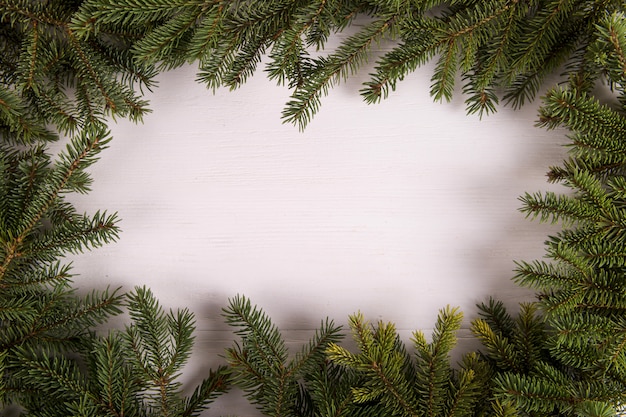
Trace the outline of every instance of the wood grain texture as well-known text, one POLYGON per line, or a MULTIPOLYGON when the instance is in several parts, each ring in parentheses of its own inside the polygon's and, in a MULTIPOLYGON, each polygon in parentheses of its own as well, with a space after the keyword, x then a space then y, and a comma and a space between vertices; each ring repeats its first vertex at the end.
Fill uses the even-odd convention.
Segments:
MULTIPOLYGON (((289 93, 258 74, 237 92, 219 91, 214 94, 195 83, 194 68, 186 67, 160 76, 160 87, 149 97, 153 111, 141 126, 122 121, 111 126, 115 139, 92 170, 95 182, 91 195, 73 197, 79 208, 89 212, 101 209, 119 212, 123 234, 117 243, 74 258, 77 285, 85 289, 109 285, 148 285, 168 308, 188 307, 198 316, 198 350, 184 378, 195 380, 202 371, 223 361, 218 356, 233 338, 219 315, 229 298, 243 293, 272 316, 294 346, 307 339, 326 315, 341 323, 359 309, 371 320, 393 321, 407 337, 413 329, 431 329, 439 309, 448 304, 461 307, 467 317, 460 343, 468 347, 476 346, 466 327, 476 313, 475 304, 493 295, 513 307, 533 294, 511 283, 514 260, 532 260, 543 256, 543 242, 551 228, 525 219, 518 211, 518 197, 526 191, 558 189, 545 183, 545 171, 565 157, 563 133, 534 128, 538 102, 518 111, 505 109, 482 120, 465 114, 462 97, 448 104, 433 103, 428 94, 431 68, 423 68, 401 83, 398 91, 381 104, 367 106, 358 95, 360 76, 332 90, 319 113, 304 133, 281 123, 280 113, 289 93)), ((231 397, 219 401, 206 415, 256 415, 252 409, 231 397)))

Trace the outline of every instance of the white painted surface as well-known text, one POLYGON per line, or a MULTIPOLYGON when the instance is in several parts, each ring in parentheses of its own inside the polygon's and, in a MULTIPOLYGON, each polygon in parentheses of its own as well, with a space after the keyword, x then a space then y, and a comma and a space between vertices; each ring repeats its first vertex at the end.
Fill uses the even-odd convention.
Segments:
MULTIPOLYGON (((148 285, 167 308, 189 307, 198 318, 197 352, 185 378, 196 381, 207 368, 223 362, 217 355, 234 339, 219 314, 229 298, 242 293, 264 309, 284 331, 289 342, 299 345, 326 316, 346 324, 348 315, 360 309, 369 319, 391 321, 407 336, 413 329, 431 329, 438 309, 448 304, 460 306, 467 316, 463 340, 477 303, 493 295, 511 306, 532 296, 511 282, 514 261, 541 258, 548 227, 525 219, 517 210, 521 193, 549 189, 544 172, 564 158, 563 134, 534 128, 538 103, 515 112, 507 108, 482 120, 466 115, 462 97, 449 104, 433 103, 428 93, 432 71, 427 67, 408 77, 386 101, 368 107, 357 94, 366 72, 330 91, 320 111, 304 133, 281 123, 280 113, 288 97, 287 90, 272 84, 260 72, 238 91, 219 90, 215 95, 195 82, 195 68, 184 68, 160 76, 160 86, 149 97, 153 111, 141 126, 122 121, 111 126, 115 139, 92 170, 95 181, 93 193, 73 200, 88 213, 101 209, 119 212, 123 232, 119 242, 75 258, 76 283, 83 288, 122 285, 129 291, 135 285, 148 285)), ((218 402, 206 415, 255 415, 233 395, 218 402)))

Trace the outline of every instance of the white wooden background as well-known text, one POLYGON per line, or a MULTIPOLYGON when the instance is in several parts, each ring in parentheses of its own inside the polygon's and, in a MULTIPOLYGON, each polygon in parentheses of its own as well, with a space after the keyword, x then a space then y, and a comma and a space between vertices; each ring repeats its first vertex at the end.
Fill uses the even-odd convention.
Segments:
MULTIPOLYGON (((545 183, 548 166, 560 163, 565 154, 563 133, 534 128, 539 103, 530 104, 520 111, 505 109, 482 120, 466 114, 461 95, 451 103, 434 103, 428 93, 432 67, 424 67, 400 83, 397 91, 379 105, 364 105, 358 91, 368 69, 332 90, 306 132, 280 122, 280 114, 289 92, 258 73, 238 91, 220 90, 215 94, 196 83, 193 66, 162 74, 159 87, 149 97, 153 111, 140 126, 122 120, 111 125, 115 140, 92 170, 95 181, 92 194, 72 197, 80 209, 91 212, 101 209, 119 212, 123 231, 119 242, 73 258, 77 285, 85 290, 110 284, 130 290, 137 285, 148 285, 167 308, 189 307, 197 316, 197 349, 183 380, 196 382, 208 368, 224 362, 219 356, 234 338, 219 314, 229 298, 243 293, 275 320, 289 342, 298 345, 309 337, 325 316, 345 325, 348 315, 360 310, 372 321, 394 321, 406 339, 415 328, 430 332, 439 308, 449 304, 463 308, 466 318, 460 344, 465 348, 476 347, 467 328, 476 314, 475 304, 494 296, 512 307, 533 297, 531 291, 518 288, 511 280, 515 260, 533 260, 544 256, 543 242, 552 228, 525 219, 518 210, 523 192, 560 188, 545 183)), ((235 393, 219 400, 205 415, 256 415, 235 393)))

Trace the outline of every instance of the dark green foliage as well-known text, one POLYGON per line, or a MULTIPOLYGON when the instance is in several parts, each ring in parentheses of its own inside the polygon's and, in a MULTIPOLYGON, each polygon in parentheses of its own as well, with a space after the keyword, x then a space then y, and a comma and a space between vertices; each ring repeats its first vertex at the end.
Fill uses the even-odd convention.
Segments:
POLYGON ((7 0, 0 3, 0 350, 3 361, 1 405, 16 403, 34 410, 41 408, 42 395, 27 388, 24 360, 30 356, 45 363, 62 363, 60 374, 70 376, 77 372, 71 358, 91 340, 95 328, 111 315, 120 313, 122 297, 118 290, 93 291, 87 295, 78 295, 71 285, 71 270, 61 259, 68 253, 79 253, 118 239, 117 215, 103 212, 92 214, 79 213, 64 197, 69 193, 86 193, 92 183, 87 171, 111 139, 105 122, 108 117, 118 115, 138 120, 147 108, 134 87, 150 86, 154 70, 133 61, 127 46, 132 34, 108 34, 97 39, 80 40, 68 25, 80 2, 7 0), (54 157, 47 148, 47 141, 56 140, 62 135, 68 146, 54 157))
POLYGON ((332 416, 349 415, 352 409, 350 388, 354 382, 354 374, 339 368, 327 360, 326 351, 330 345, 341 339, 340 329, 331 321, 325 320, 308 344, 304 345, 295 355, 291 355, 279 330, 265 313, 253 306, 246 297, 234 297, 224 312, 225 320, 235 328, 235 333, 242 339, 227 350, 227 359, 233 371, 233 383, 237 385, 245 392, 246 396, 264 415, 277 417, 282 416, 332 416))
MULTIPOLYGON (((493 378, 489 388, 495 403, 517 415, 542 416, 614 416, 625 386, 621 383, 602 378, 585 368, 562 361, 558 351, 551 349, 554 332, 539 313, 537 304, 522 304, 519 314, 514 318, 508 313, 501 302, 492 301, 479 305, 481 318, 473 321, 472 330, 485 346, 484 356, 490 365, 493 378)), ((592 327, 588 322, 585 330, 589 336, 594 333, 592 327)))
POLYGON ((326 320, 312 339, 294 356, 289 353, 281 333, 264 312, 255 307, 245 297, 235 297, 225 311, 226 321, 234 327, 242 340, 227 351, 227 357, 233 370, 233 382, 244 390, 248 398, 266 416, 459 416, 482 415, 483 410, 489 410, 489 379, 491 372, 489 366, 474 353, 466 354, 457 368, 451 366, 450 353, 456 342, 456 332, 460 326, 462 315, 455 309, 445 309, 440 314, 430 344, 422 332, 415 332, 413 339, 415 354, 408 353, 391 323, 371 327, 360 314, 350 317, 350 325, 360 352, 356 354, 339 345, 340 329, 326 320))
POLYGON ((462 314, 455 309, 447 308, 440 312, 430 343, 422 332, 413 332, 414 355, 408 352, 392 324, 380 323, 374 327, 365 322, 363 316, 359 314, 350 317, 350 324, 359 352, 355 354, 333 343, 328 350, 330 360, 357 374, 360 382, 352 388, 353 401, 364 409, 367 415, 404 416, 477 416, 489 398, 485 395, 489 382, 489 368, 474 352, 464 356, 458 368, 452 368, 449 355, 456 342, 456 332, 460 327, 462 314))
POLYGON ((499 0, 495 1, 373 0, 215 0, 0 0, 0 405, 20 404, 33 415, 197 416, 224 388, 230 373, 223 368, 209 374, 189 397, 183 396, 178 377, 192 350, 193 317, 187 310, 165 313, 149 291, 139 288, 127 298, 131 322, 125 331, 98 337, 96 327, 121 310, 123 296, 111 289, 79 296, 71 286, 70 268, 61 261, 65 254, 81 252, 115 240, 119 234, 114 213, 80 214, 64 197, 69 192, 87 193, 92 182, 86 171, 111 140, 105 123, 118 116, 137 121, 148 111, 142 88, 151 89, 156 73, 192 62, 198 65, 198 80, 211 88, 238 88, 263 64, 269 78, 292 89, 282 118, 303 127, 310 121, 328 90, 374 60, 374 70, 361 92, 366 102, 375 103, 390 93, 404 77, 434 59, 431 94, 437 100, 449 100, 461 89, 469 113, 486 114, 495 111, 500 100, 516 108, 533 99, 547 78, 560 71, 563 84, 547 93, 540 111, 540 126, 569 129, 572 142, 570 159, 549 171, 550 180, 563 184, 571 192, 526 194, 522 199, 526 215, 562 224, 564 229, 546 242, 548 260, 518 263, 517 282, 538 290, 539 302, 524 305, 515 319, 495 300, 480 306, 482 318, 473 322, 473 330, 486 347, 483 356, 469 352, 455 368, 449 358, 462 317, 455 309, 442 310, 430 343, 420 331, 413 335, 413 353, 409 353, 391 324, 368 325, 358 314, 350 322, 359 351, 355 354, 338 345, 340 329, 327 319, 302 351, 292 356, 273 322, 241 296, 232 300, 224 315, 242 339, 227 351, 234 380, 265 415, 279 416, 613 416, 626 404, 626 142, 626 27, 623 0, 499 0), (56 157, 49 155, 46 144, 63 136, 70 145, 56 157), (334 50, 327 51, 327 41, 352 25, 353 29, 334 50), (607 85, 617 100, 603 104, 593 94, 607 85), (380 42, 387 51, 374 58, 372 50, 380 42))
MULTIPOLYGON (((590 61, 588 51, 602 48, 596 41, 606 35, 598 25, 610 16, 615 26, 622 25, 623 2, 614 0, 582 1, 578 0, 488 1, 372 1, 344 0, 306 1, 268 0, 260 2, 229 0, 211 2, 154 0, 134 1, 86 0, 72 19, 70 27, 80 40, 99 39, 110 33, 119 33, 122 28, 134 28, 135 39, 130 40, 130 50, 137 63, 169 68, 193 61, 199 64, 199 80, 213 89, 223 85, 235 89, 256 71, 264 56, 268 57, 265 67, 269 77, 289 86, 293 93, 283 113, 284 120, 304 127, 318 109, 322 98, 332 86, 351 75, 372 58, 372 46, 384 42, 393 47, 377 59, 374 72, 362 91, 365 101, 376 102, 388 95, 404 77, 430 60, 436 60, 431 93, 436 100, 450 100, 460 77, 469 113, 492 113, 501 99, 516 108, 533 99, 547 77, 564 67, 566 78, 575 79, 579 86, 589 91, 598 77, 597 63, 590 61), (332 51, 324 52, 327 40, 350 25, 358 17, 362 26, 332 51)), ((604 60, 621 59, 606 53, 604 60)))
POLYGON ((59 354, 76 348, 91 334, 93 327, 104 321, 109 315, 119 313, 121 297, 117 291, 95 291, 85 296, 77 296, 70 286, 70 267, 61 263, 60 258, 68 252, 77 253, 117 239, 116 216, 103 213, 91 215, 77 213, 73 206, 65 201, 64 195, 69 192, 85 192, 88 188, 90 181, 85 169, 91 165, 108 142, 108 134, 103 127, 82 130, 54 163, 43 147, 34 145, 19 150, 1 144, 0 153, 0 330, 0 351, 5 355, 3 380, 7 393, 2 400, 19 401, 30 396, 15 372, 22 366, 16 359, 16 351, 21 350, 59 354))
POLYGON ((25 0, 1 0, 3 64, 0 68, 0 116, 9 137, 19 140, 52 135, 41 121, 52 121, 63 133, 108 115, 140 119, 147 106, 132 87, 150 86, 157 69, 168 69, 195 61, 199 67, 198 79, 210 87, 236 88, 255 72, 265 55, 268 76, 293 90, 283 114, 285 120, 304 127, 320 106, 320 100, 332 86, 359 70, 363 64, 371 60, 372 46, 384 42, 392 48, 377 59, 374 71, 361 93, 368 102, 375 102, 388 95, 404 77, 430 60, 436 60, 431 93, 436 100, 450 100, 460 79, 469 112, 492 113, 501 99, 517 108, 533 99, 547 77, 564 67, 564 75, 582 91, 590 92, 599 77, 599 64, 618 72, 625 56, 612 53, 619 39, 611 35, 623 29, 624 2, 612 0, 454 1, 373 1, 345 0, 305 1, 268 0, 260 2, 238 1, 101 0, 32 2, 25 0), (351 25, 357 17, 361 27, 343 40, 335 50, 325 52, 327 40, 351 25))
POLYGON ((0 132, 3 142, 19 143, 56 139, 57 133, 70 134, 111 116, 120 116, 139 121, 146 110, 146 102, 134 91, 134 87, 150 87, 155 73, 153 68, 138 63, 132 56, 129 49, 130 45, 142 32, 136 29, 128 28, 121 32, 109 31, 88 39, 81 39, 70 23, 80 4, 76 1, 55 0, 42 2, 23 0, 0 0, 0 94, 0 132))
POLYGON ((138 288, 128 296, 128 307, 132 321, 124 332, 112 332, 106 337, 96 337, 84 340, 79 352, 80 361, 57 355, 53 352, 21 348, 18 354, 20 367, 16 374, 27 389, 38 394, 25 404, 31 415, 52 416, 80 415, 85 416, 196 416, 210 404, 215 397, 227 390, 228 372, 224 366, 208 375, 189 398, 182 394, 182 385, 177 379, 191 352, 193 346, 194 316, 186 310, 165 313, 151 293, 144 288, 138 288))
MULTIPOLYGON (((550 361, 541 365, 541 370, 521 374, 513 369, 499 381, 503 390, 511 394, 522 409, 544 412, 554 409, 588 415, 608 415, 626 401, 626 281, 626 238, 624 218, 626 157, 624 151, 626 136, 626 122, 623 105, 602 104, 573 80, 567 88, 555 88, 548 93, 541 111, 541 123, 549 128, 564 127, 571 132, 572 142, 569 159, 560 167, 552 168, 548 175, 550 179, 565 186, 571 192, 560 195, 553 192, 529 194, 522 198, 524 212, 543 221, 561 222, 564 228, 546 242, 548 261, 519 262, 515 280, 521 284, 538 290, 539 305, 544 316, 546 340, 537 342, 537 347, 549 354, 550 361)), ((619 99, 623 103, 626 67, 620 64, 626 42, 626 30, 622 14, 605 15, 587 59, 601 68, 609 64, 604 73, 619 99)))

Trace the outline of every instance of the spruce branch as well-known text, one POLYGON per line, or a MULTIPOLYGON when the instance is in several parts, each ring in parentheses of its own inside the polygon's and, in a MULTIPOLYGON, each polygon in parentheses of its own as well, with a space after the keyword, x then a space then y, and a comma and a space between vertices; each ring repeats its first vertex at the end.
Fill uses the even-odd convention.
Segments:
POLYGON ((203 11, 201 7, 197 5, 197 8, 187 8, 174 16, 164 24, 157 27, 149 32, 139 40, 133 44, 132 53, 139 62, 150 65, 161 65, 162 70, 177 67, 185 63, 187 54, 186 47, 193 35, 193 30, 203 11))
POLYGON ((126 26, 145 25, 165 20, 190 3, 188 0, 151 0, 147 1, 139 0, 125 0, 121 1, 107 0, 88 0, 82 2, 78 11, 71 19, 71 29, 84 38, 94 33, 98 33, 101 27, 105 27, 109 25, 122 27, 126 26))
POLYGON ((566 24, 571 24, 572 14, 577 6, 576 1, 568 0, 558 0, 558 1, 547 2, 544 8, 539 8, 538 12, 532 16, 528 23, 529 27, 525 33, 525 37, 520 40, 521 47, 516 48, 517 51, 513 57, 511 65, 507 72, 512 80, 519 74, 526 72, 522 68, 538 68, 544 56, 546 56, 556 41, 555 32, 562 28, 566 24))
POLYGON ((475 414, 475 409, 480 407, 481 402, 488 402, 488 398, 485 392, 482 390, 489 375, 489 370, 485 363, 481 361, 478 354, 472 352, 464 356, 462 365, 457 376, 458 383, 458 387, 453 387, 451 391, 451 398, 445 406, 449 410, 447 415, 451 417, 460 417, 475 414))
POLYGON ((29 93, 25 94, 32 106, 34 111, 44 119, 53 121, 61 134, 68 135, 72 135, 76 134, 80 123, 79 116, 76 111, 76 107, 65 94, 54 86, 40 85, 36 93, 29 93))
POLYGON ((43 415, 103 415, 120 417, 129 415, 196 416, 228 388, 228 369, 222 365, 215 371, 210 371, 190 397, 183 396, 181 386, 177 379, 194 342, 191 335, 193 316, 185 310, 165 314, 151 293, 144 288, 138 288, 128 296, 132 322, 124 332, 112 330, 107 336, 99 337, 92 333, 81 337, 71 356, 63 351, 30 347, 20 347, 15 358, 16 364, 8 380, 9 384, 22 384, 21 390, 27 389, 22 396, 24 406, 43 415), (136 338, 135 328, 142 327, 155 316, 159 318, 156 326, 168 327, 156 350, 145 333, 136 338), (162 357, 149 363, 148 367, 135 357, 128 355, 129 347, 132 343, 142 351, 157 350, 162 357), (169 361, 170 365, 166 370, 157 369, 156 363, 164 364, 169 361), (34 391, 44 395, 33 395, 34 391))
POLYGON ((412 33, 409 41, 405 41, 378 60, 375 68, 376 73, 372 75, 372 80, 365 83, 365 87, 361 91, 361 93, 367 103, 377 103, 383 98, 388 98, 389 92, 395 90, 397 81, 402 79, 406 74, 416 69, 427 62, 438 53, 441 47, 441 42, 428 34, 442 27, 431 24, 424 30, 417 33, 412 33))
POLYGON ((544 105, 540 110, 540 125, 551 129, 562 124, 572 130, 581 130, 589 133, 617 137, 626 135, 626 122, 623 116, 602 105, 595 99, 582 92, 557 88, 550 91, 544 99, 544 105))
POLYGON ((305 79, 304 84, 296 88, 283 113, 283 121, 291 123, 296 123, 302 130, 306 126, 318 109, 321 103, 321 97, 327 94, 330 88, 356 71, 361 64, 367 60, 367 54, 372 44, 384 38, 393 28, 395 17, 383 17, 366 25, 361 31, 347 39, 335 52, 327 57, 315 59, 310 72, 305 79))
POLYGON ((599 66, 606 69, 607 74, 612 83, 619 85, 619 88, 623 89, 626 79, 626 26, 625 17, 623 12, 614 12, 603 19, 597 26, 598 34, 598 38, 595 43, 591 45, 590 52, 599 66))
POLYGON ((77 408, 83 410, 91 405, 100 412, 105 411, 110 415, 117 416, 122 416, 133 413, 133 409, 137 408, 137 399, 141 386, 136 383, 137 379, 125 361, 125 356, 121 353, 125 350, 120 338, 111 333, 99 343, 94 343, 87 361, 91 376, 91 381, 85 385, 90 386, 92 392, 88 401, 84 396, 77 408))
POLYGON ((519 200, 524 204, 520 210, 530 218, 534 218, 539 217, 541 222, 550 222, 553 224, 560 221, 566 226, 578 221, 597 218, 597 213, 588 202, 576 200, 572 200, 569 196, 563 195, 558 195, 552 192, 547 192, 542 195, 538 193, 532 194, 527 193, 519 200))
POLYGON ((122 298, 118 289, 111 291, 94 291, 83 298, 75 297, 73 291, 66 290, 62 287, 55 287, 51 292, 38 292, 39 301, 30 305, 31 312, 28 316, 23 314, 13 323, 23 327, 14 333, 7 334, 7 338, 2 339, 2 349, 11 349, 19 347, 27 343, 34 345, 38 343, 46 344, 69 343, 80 335, 99 324, 103 323, 109 316, 121 313, 119 306, 122 298), (26 327, 21 321, 29 316, 26 327))
POLYGON ((185 400, 183 409, 179 416, 183 417, 198 417, 202 411, 206 410, 216 397, 228 391, 230 371, 226 366, 220 366, 215 371, 211 370, 208 375, 194 391, 192 395, 185 400))
POLYGON ((456 332, 460 326, 462 315, 457 309, 448 308, 440 311, 432 338, 432 342, 428 342, 422 332, 415 331, 412 339, 415 352, 414 358, 405 348, 398 336, 394 325, 390 323, 379 323, 374 327, 365 322, 362 315, 358 314, 351 316, 350 323, 359 351, 355 354, 336 344, 331 344, 327 352, 330 360, 355 372, 360 376, 359 383, 352 388, 353 401, 365 409, 401 416, 439 416, 466 415, 475 411, 484 393, 483 389, 488 379, 488 368, 476 355, 469 354, 464 357, 459 370, 451 368, 449 358, 450 351, 456 342, 456 332))
POLYGON ((227 358, 234 371, 233 375, 234 383, 242 388, 252 403, 258 405, 264 413, 274 416, 281 416, 287 413, 290 406, 289 399, 295 392, 293 383, 289 385, 286 366, 287 358, 287 350, 281 335, 277 328, 263 312, 252 306, 249 300, 244 297, 238 296, 230 300, 229 308, 224 310, 224 316, 228 324, 236 328, 235 333, 242 338, 242 345, 236 344, 227 350, 227 358))
POLYGON ((520 412, 544 415, 567 415, 575 416, 586 415, 584 410, 591 403, 595 404, 591 409, 615 410, 620 401, 624 384, 609 376, 611 369, 598 369, 599 361, 605 354, 602 346, 610 345, 610 341, 616 341, 611 330, 615 325, 610 319, 595 317, 590 313, 581 314, 573 312, 545 317, 539 316, 538 304, 524 304, 516 320, 516 325, 507 341, 513 346, 509 353, 519 353, 518 368, 501 359, 501 354, 493 347, 497 339, 504 336, 497 326, 491 328, 488 323, 494 320, 489 312, 493 310, 499 316, 503 314, 503 306, 499 303, 495 310, 487 305, 480 305, 488 308, 483 313, 485 319, 474 320, 472 329, 487 348, 484 357, 492 366, 491 372, 492 408, 499 413, 505 413, 504 405, 520 412))
POLYGON ((2 0, 0 3, 0 18, 3 22, 11 24, 12 26, 23 25, 27 27, 34 22, 38 22, 53 27, 63 26, 72 11, 66 7, 66 3, 62 1, 55 1, 52 7, 46 7, 46 4, 24 0, 2 0))
POLYGON ((49 177, 49 184, 38 191, 38 195, 34 197, 32 205, 25 210, 21 223, 18 227, 15 242, 20 244, 24 239, 39 223, 43 217, 58 199, 60 194, 67 190, 68 184, 71 188, 73 179, 96 161, 96 157, 110 139, 103 126, 96 125, 88 129, 84 129, 67 148, 65 152, 59 155, 60 162, 57 168, 50 171, 49 177))
POLYGON ((274 325, 269 317, 262 311, 252 306, 250 300, 242 296, 238 296, 230 300, 229 308, 224 310, 224 316, 227 323, 235 328, 235 333, 246 341, 250 340, 262 362, 268 369, 279 370, 287 359, 287 350, 278 328, 274 325))
POLYGON ((489 42, 488 46, 479 45, 472 38, 466 43, 463 63, 461 68, 469 82, 463 88, 463 93, 470 96, 465 101, 469 114, 476 113, 480 116, 495 112, 495 106, 498 102, 498 98, 494 91, 493 86, 496 82, 496 78, 508 67, 510 61, 508 56, 512 40, 519 36, 521 29, 520 25, 526 11, 524 5, 519 3, 515 4, 503 15, 501 33, 494 42, 489 42), (473 63, 474 57, 478 55, 479 49, 485 49, 486 61, 473 63))
POLYGON ((68 395, 72 397, 77 396, 90 395, 87 386, 86 381, 77 364, 66 358, 56 356, 54 351, 43 351, 37 350, 32 349, 19 349, 17 359, 20 365, 13 376, 25 382, 30 389, 35 389, 33 385, 37 385, 37 390, 45 395, 56 396, 57 398, 68 395))
POLYGON ((575 405, 582 401, 571 397, 569 392, 558 384, 552 383, 543 379, 509 374, 503 374, 495 381, 499 385, 505 387, 496 394, 499 398, 507 398, 509 401, 514 400, 519 408, 531 412, 546 413, 550 413, 554 412, 555 407, 562 412, 568 413, 573 409, 575 405))
POLYGON ((224 316, 229 324, 235 328, 235 332, 242 339, 227 350, 227 358, 231 366, 233 383, 242 388, 250 402, 258 407, 262 414, 272 416, 303 415, 332 415, 323 413, 325 409, 337 410, 346 408, 346 402, 351 393, 345 388, 350 386, 351 376, 342 372, 328 363, 325 354, 329 346, 339 341, 341 337, 339 328, 330 320, 323 321, 313 338, 297 353, 290 359, 282 336, 269 317, 261 310, 253 306, 247 298, 238 296, 230 300, 228 308, 224 309, 224 316))
POLYGON ((449 359, 450 352, 456 343, 456 333, 460 328, 463 315, 455 308, 448 307, 440 312, 432 337, 432 341, 429 345, 421 332, 414 333, 413 339, 418 355, 417 363, 418 369, 418 376, 421 372, 428 381, 428 391, 426 405, 429 415, 440 415, 445 404, 442 400, 446 397, 446 392, 451 375, 449 359))
MULTIPOLYGON (((177 381, 181 369, 190 357, 194 339, 193 332, 195 328, 193 315, 187 310, 165 313, 152 293, 144 287, 136 287, 134 292, 129 294, 128 301, 129 312, 133 323, 127 327, 124 337, 127 346, 133 354, 131 358, 131 362, 135 368, 141 371, 148 397, 156 409, 164 416, 174 415, 179 412, 183 404, 180 392, 181 383, 177 381)), ((201 393, 212 396, 212 391, 206 389, 197 393, 194 402, 199 408, 204 400, 199 400, 201 393)))
POLYGON ((520 360, 519 355, 514 346, 507 337, 503 337, 499 332, 493 330, 487 321, 481 319, 477 319, 472 322, 472 329, 473 334, 487 347, 490 359, 494 360, 499 368, 517 371, 521 370, 520 360))
MULTIPOLYGON (((523 211, 546 220, 567 219, 563 229, 546 242, 546 255, 552 262, 520 263, 515 280, 523 285, 539 289, 538 298, 549 335, 543 343, 541 367, 532 374, 507 376, 499 381, 502 394, 523 409, 546 412, 553 407, 561 412, 579 415, 607 415, 615 412, 624 401, 624 380, 620 375, 624 368, 624 313, 626 305, 623 274, 625 262, 624 253, 626 235, 623 231, 623 199, 622 186, 625 162, 621 148, 625 132, 623 112, 602 104, 585 90, 556 88, 547 93, 539 124, 547 128, 565 127, 572 132, 571 157, 559 167, 551 168, 549 180, 558 181, 573 191, 560 197, 550 193, 525 197, 523 211)), ((589 61, 602 56, 603 48, 613 48, 607 37, 610 18, 606 18, 584 59, 589 61)), ((610 64, 619 72, 619 61, 610 64)), ((601 65, 603 59, 596 59, 595 65, 601 65)), ((587 65, 587 70, 593 69, 593 65, 587 65)))
POLYGON ((7 142, 11 142, 20 144, 31 143, 38 139, 52 140, 57 137, 54 135, 30 117, 27 110, 29 106, 15 92, 8 89, 0 84, 0 122, 8 128, 9 135, 6 138, 7 142))
POLYGON ((330 35, 331 30, 335 25, 340 28, 343 23, 334 16, 350 16, 352 11, 346 10, 346 5, 338 1, 324 1, 312 2, 295 11, 294 23, 281 32, 280 36, 275 41, 269 56, 270 62, 267 67, 268 78, 283 84, 288 80, 290 88, 296 88, 304 83, 305 66, 310 62, 309 52, 308 48, 314 45, 317 51, 323 49, 326 40, 330 35))

